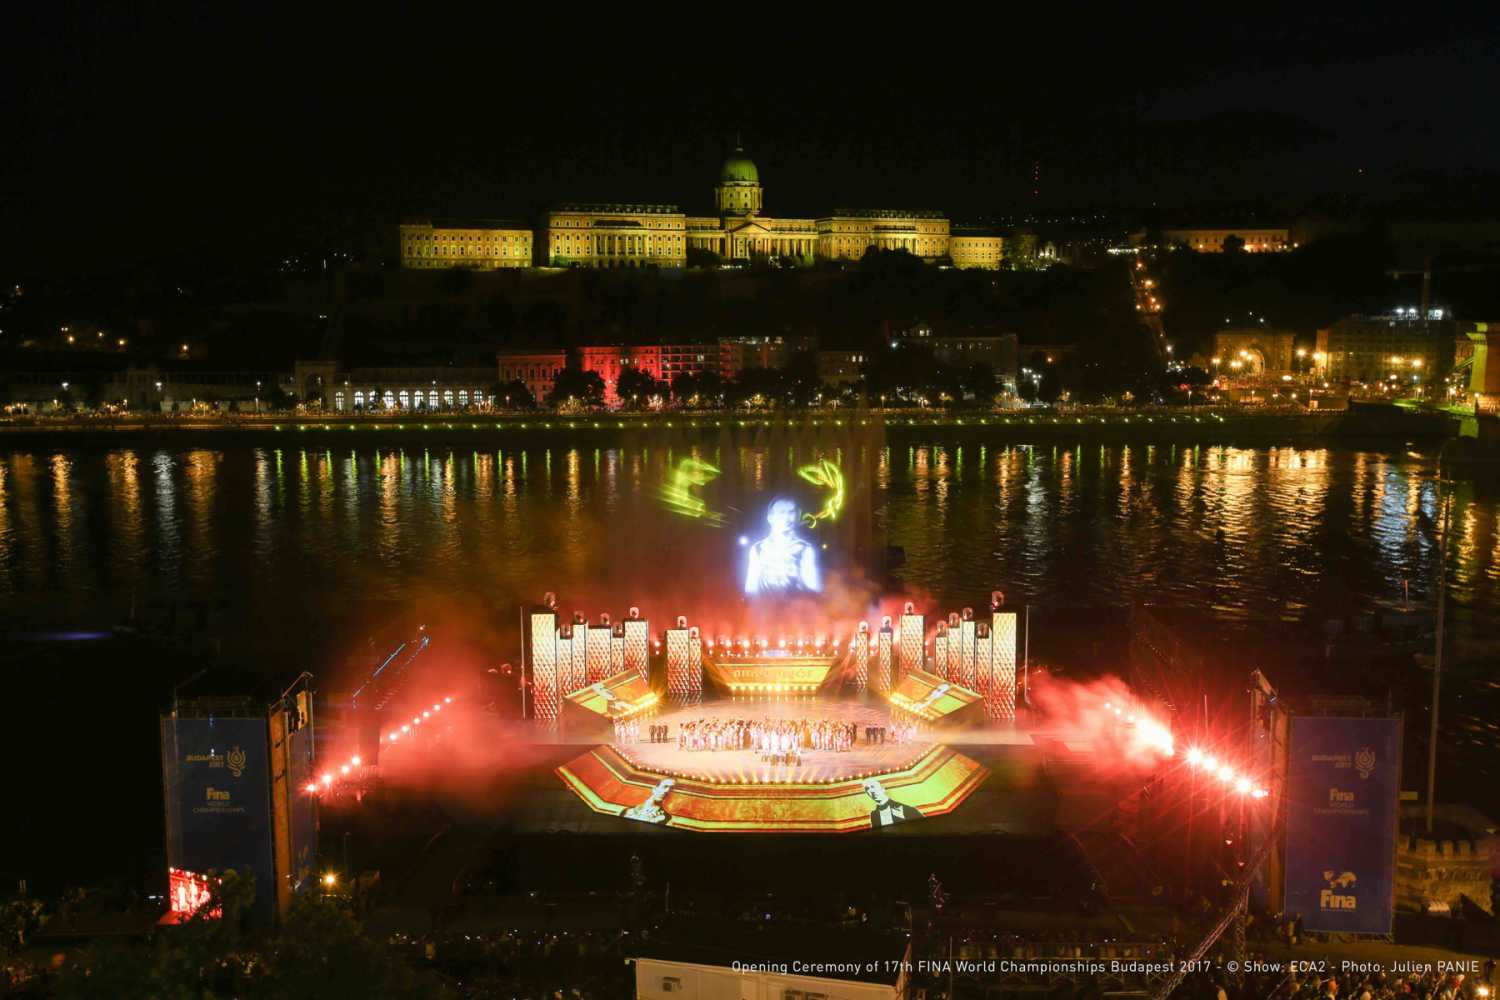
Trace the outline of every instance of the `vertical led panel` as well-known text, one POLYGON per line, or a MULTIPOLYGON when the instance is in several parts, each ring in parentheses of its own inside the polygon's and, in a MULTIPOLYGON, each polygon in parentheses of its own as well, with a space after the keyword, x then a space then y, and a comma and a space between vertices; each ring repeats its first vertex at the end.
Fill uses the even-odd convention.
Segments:
POLYGON ((648 620, 633 616, 624 622, 624 668, 636 671, 643 680, 650 682, 649 671, 650 629, 648 620))
POLYGON ((961 623, 956 614, 950 617, 948 631, 948 641, 946 653, 947 663, 946 670, 941 672, 950 682, 961 683, 961 623))
POLYGON ((665 635, 667 680, 667 691, 669 698, 679 702, 687 701, 692 695, 694 690, 690 674, 691 668, 691 638, 683 620, 679 619, 679 627, 667 629, 665 635))
POLYGON ((855 689, 862 692, 867 689, 869 682, 870 637, 868 623, 861 622, 852 643, 853 671, 853 677, 855 689))
POLYGON ((877 693, 884 694, 889 693, 893 686, 893 674, 895 654, 895 637, 890 617, 883 618, 883 623, 877 637, 876 650, 876 659, 873 686, 877 693))
POLYGON ((689 695, 692 700, 697 700, 701 697, 703 685, 703 641, 699 628, 693 626, 689 630, 688 649, 688 677, 689 695))
POLYGON ((611 631, 609 676, 613 676, 625 670, 625 647, 624 628, 623 624, 616 624, 611 631))
POLYGON ((896 682, 911 670, 924 669, 925 617, 912 611, 912 605, 908 603, 906 612, 901 616, 897 666, 896 682))
POLYGON ((608 624, 591 626, 587 635, 585 655, 587 667, 586 684, 592 684, 610 677, 611 644, 612 632, 608 624))
POLYGON ((990 625, 979 621, 976 625, 975 642, 975 677, 976 685, 974 689, 984 699, 987 717, 990 717, 991 707, 990 692, 992 688, 993 672, 993 648, 990 625))
POLYGON ((976 688, 976 623, 973 618, 971 609, 966 608, 959 629, 958 683, 972 691, 976 688))
POLYGON ((1003 720, 1013 720, 1015 716, 1017 621, 1016 612, 997 612, 993 615, 991 627, 991 639, 993 646, 993 661, 990 699, 994 706, 991 717, 1003 720))
POLYGON ((559 706, 558 645, 557 617, 554 610, 534 610, 531 616, 530 666, 533 706, 533 718, 550 725, 556 723, 559 706))
POLYGON ((948 660, 949 632, 945 623, 939 623, 933 642, 934 650, 932 672, 947 680, 948 674, 948 660))

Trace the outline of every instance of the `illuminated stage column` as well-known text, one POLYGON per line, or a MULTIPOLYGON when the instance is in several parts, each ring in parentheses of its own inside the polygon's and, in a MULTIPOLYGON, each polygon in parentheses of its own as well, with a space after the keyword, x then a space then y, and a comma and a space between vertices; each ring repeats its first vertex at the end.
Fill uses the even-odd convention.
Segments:
POLYGON ((1016 653, 1017 637, 1017 615, 1013 612, 995 612, 992 619, 991 640, 993 648, 992 682, 986 705, 994 707, 987 713, 994 719, 1011 720, 1015 718, 1016 653))
POLYGON ((632 607, 630 616, 624 623, 624 668, 636 671, 643 680, 649 683, 650 630, 648 621, 639 617, 639 610, 632 607))
POLYGON ((893 667, 895 655, 894 634, 891 617, 885 616, 877 637, 875 671, 873 679, 874 690, 880 694, 887 694, 893 688, 893 667))
POLYGON ((615 624, 612 629, 610 643, 610 662, 609 675, 613 676, 625 670, 625 647, 624 628, 623 624, 615 624))
POLYGON ((591 629, 583 613, 575 613, 572 634, 572 675, 571 686, 567 689, 568 693, 581 689, 589 684, 588 650, 591 629))
POLYGON ((854 682, 856 690, 862 692, 866 690, 869 684, 870 637, 868 623, 860 622, 852 644, 854 682))
POLYGON ((559 699, 575 690, 573 683, 573 625, 563 624, 557 630, 557 670, 559 699))
POLYGON ((686 619, 679 617, 677 627, 666 630, 667 693, 670 698, 678 702, 692 702, 702 691, 701 646, 698 657, 693 656, 694 637, 686 626, 686 619), (698 667, 695 675, 693 668, 696 660, 698 667))
POLYGON ((993 679, 993 646, 990 627, 987 623, 977 622, 975 628, 975 676, 976 684, 974 689, 984 701, 987 718, 990 712, 990 695, 993 679))
POLYGON ((558 631, 555 610, 533 610, 531 621, 530 662, 534 720, 550 725, 556 724, 559 706, 558 673, 558 631))
POLYGON ((585 644, 586 684, 594 684, 610 676, 611 643, 612 631, 606 618, 603 624, 589 627, 585 644))
POLYGON ((932 672, 941 677, 948 680, 948 661, 949 633, 946 623, 938 623, 933 643, 934 650, 933 663, 931 668, 932 672))
POLYGON ((959 628, 959 646, 958 683, 971 690, 976 690, 976 648, 977 632, 972 609, 965 607, 959 628))
POLYGON ((699 627, 691 627, 689 631, 689 658, 688 677, 691 688, 691 696, 694 701, 701 700, 703 685, 703 642, 699 627))
POLYGON ((900 621, 896 683, 911 670, 925 669, 925 617, 914 612, 914 604, 908 602, 900 621))
POLYGON ((954 613, 950 615, 948 626, 947 661, 946 670, 942 671, 947 679, 951 682, 962 684, 961 671, 962 656, 961 643, 962 639, 961 620, 958 614, 954 613))

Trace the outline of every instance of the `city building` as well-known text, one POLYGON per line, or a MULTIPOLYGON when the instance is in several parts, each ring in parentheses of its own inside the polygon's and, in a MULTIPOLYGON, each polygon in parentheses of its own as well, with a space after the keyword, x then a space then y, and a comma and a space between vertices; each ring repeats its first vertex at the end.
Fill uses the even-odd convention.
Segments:
POLYGON ((492 391, 495 383, 495 370, 490 368, 422 367, 362 367, 343 369, 336 362, 295 362, 293 378, 299 401, 335 413, 402 412, 457 412, 487 409, 495 404, 492 391))
POLYGON ((429 220, 419 220, 401 224, 399 228, 400 256, 403 268, 467 268, 484 270, 531 267, 533 258, 532 231, 525 223, 511 221, 477 221, 469 223, 429 220))
POLYGON ((543 241, 546 264, 559 267, 618 268, 666 267, 681 268, 686 264, 686 219, 676 205, 650 204, 607 204, 567 204, 549 212, 543 241))
POLYGON ((1332 383, 1347 384, 1400 386, 1404 388, 1430 386, 1445 376, 1454 363, 1458 324, 1438 309, 1430 310, 1427 318, 1419 317, 1415 309, 1401 309, 1386 315, 1355 315, 1342 318, 1326 329, 1317 332, 1314 360, 1324 379, 1332 383))
POLYGON ((1211 374, 1233 377, 1263 377, 1278 378, 1284 374, 1295 374, 1297 368, 1293 332, 1261 328, 1225 329, 1215 332, 1210 362, 1211 374))
POLYGON ((797 336, 787 337, 779 336, 745 336, 720 338, 718 344, 721 376, 726 379, 736 378, 741 371, 757 369, 777 369, 786 367, 795 354, 817 349, 817 338, 809 336, 797 336))
POLYGON ((997 270, 1001 268, 1005 254, 1004 239, 1000 234, 986 228, 955 225, 950 228, 949 251, 953 266, 960 269, 978 269, 997 270))
POLYGON ((932 350, 935 361, 958 368, 967 368, 975 364, 982 364, 992 371, 1002 392, 1014 394, 1019 367, 1019 344, 1017 334, 978 332, 938 336, 930 325, 916 324, 909 327, 893 330, 887 325, 886 339, 892 348, 902 344, 920 345, 932 350))
POLYGON ((501 385, 518 381, 526 385, 536 402, 544 401, 551 390, 556 377, 566 365, 567 359, 563 350, 542 350, 508 349, 498 352, 498 377, 501 385))
POLYGON ((1003 240, 997 233, 978 227, 954 227, 942 212, 886 209, 839 209, 819 218, 780 218, 765 214, 765 197, 757 166, 739 146, 724 162, 714 192, 714 215, 688 216, 675 205, 619 203, 562 204, 548 213, 533 243, 533 233, 520 222, 439 223, 426 219, 400 225, 400 257, 403 267, 492 269, 508 267, 681 268, 693 263, 771 262, 791 266, 808 266, 818 260, 854 261, 871 249, 904 250, 923 260, 963 268, 999 269, 1003 258, 1003 240))
POLYGON ((864 366, 868 360, 868 355, 865 351, 821 350, 818 354, 818 374, 820 381, 839 387, 856 383, 862 379, 864 366))
MULTIPOLYGON (((1292 241, 1288 227, 1215 227, 1211 228, 1169 228, 1161 230, 1162 244, 1167 247, 1184 246, 1199 253, 1222 253, 1226 239, 1232 235, 1243 241, 1243 249, 1247 252, 1270 252, 1294 249, 1299 245, 1292 241)), ((1148 234, 1146 230, 1140 230, 1128 235, 1132 247, 1138 247, 1145 243, 1148 234)))

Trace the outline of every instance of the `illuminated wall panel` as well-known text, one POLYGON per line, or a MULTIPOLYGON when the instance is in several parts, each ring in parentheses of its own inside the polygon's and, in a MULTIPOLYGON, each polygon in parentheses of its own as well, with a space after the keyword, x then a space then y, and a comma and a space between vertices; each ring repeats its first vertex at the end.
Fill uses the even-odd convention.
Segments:
POLYGON ((853 679, 856 690, 863 691, 869 686, 869 675, 870 641, 868 626, 861 622, 852 644, 853 668, 853 679))
POLYGON ((932 672, 947 680, 948 662, 948 632, 946 625, 940 624, 935 635, 933 642, 934 653, 933 658, 932 672))
POLYGON ((534 719, 547 724, 555 724, 558 716, 559 704, 558 650, 558 632, 555 611, 534 611, 531 616, 531 634, 530 663, 534 719))
POLYGON ((985 700, 987 716, 989 713, 989 693, 992 687, 993 673, 993 646, 990 627, 984 623, 977 623, 975 639, 975 677, 976 685, 974 689, 985 700))
POLYGON ((629 619, 624 622, 624 664, 626 668, 636 671, 643 680, 649 681, 650 626, 648 621, 643 619, 629 619))
POLYGON ((693 671, 692 640, 688 628, 680 627, 666 630, 667 691, 669 698, 679 701, 692 700, 702 690, 701 671, 701 662, 695 677, 693 671))
POLYGON ((897 681, 909 671, 926 668, 924 660, 925 624, 924 616, 916 613, 906 613, 901 616, 897 667, 898 671, 897 681))
POLYGON ((610 665, 609 674, 612 676, 625 670, 625 643, 624 632, 622 626, 616 626, 612 634, 610 644, 610 665))
POLYGON ((971 617, 967 617, 960 624, 959 634, 958 683, 973 690, 976 688, 976 623, 971 617))
POLYGON ((610 676, 611 658, 611 628, 597 625, 589 628, 587 635, 585 656, 587 665, 586 684, 593 684, 610 676))
POLYGON ((879 632, 877 637, 875 670, 873 684, 875 691, 881 694, 887 693, 892 689, 895 654, 894 632, 888 623, 879 632))
POLYGON ((992 681, 986 708, 993 706, 988 713, 993 718, 1012 721, 1015 717, 1016 654, 1017 636, 1017 615, 1013 612, 998 612, 993 615, 991 630, 993 649, 992 681))
POLYGON ((948 640, 946 652, 946 671, 941 671, 948 680, 958 683, 963 683, 961 677, 961 626, 957 624, 950 624, 948 631, 948 640))

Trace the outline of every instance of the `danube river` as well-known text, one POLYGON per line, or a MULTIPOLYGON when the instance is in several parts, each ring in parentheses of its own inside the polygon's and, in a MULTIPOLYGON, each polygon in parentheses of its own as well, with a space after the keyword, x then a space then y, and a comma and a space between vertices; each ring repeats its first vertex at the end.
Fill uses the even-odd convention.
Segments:
MULTIPOLYGON (((277 639, 262 628, 268 618, 360 600, 476 599, 499 605, 536 599, 542 590, 595 595, 601 583, 627 590, 660 569, 669 543, 658 499, 670 448, 614 448, 334 450, 268 449, 185 450, 149 449, 0 453, 0 598, 14 615, 43 624, 89 627, 121 621, 132 606, 186 600, 225 603, 230 632, 247 623, 250 641, 277 639)), ((1035 447, 931 444, 881 447, 872 462, 871 521, 886 543, 906 550, 900 579, 944 604, 974 603, 993 587, 1003 587, 1014 604, 1119 606, 1141 601, 1198 607, 1243 620, 1349 613, 1378 603, 1430 601, 1437 575, 1438 494, 1432 456, 1333 449, 1091 445, 1035 447)), ((1500 488, 1461 480, 1456 487, 1450 562, 1450 597, 1461 618, 1500 610, 1500 488)), ((741 465, 759 461, 749 446, 732 458, 741 465)))
MULTIPOLYGON (((367 636, 386 620, 420 617, 476 663, 514 657, 517 608, 555 590, 564 609, 620 615, 633 603, 663 617, 703 583, 685 546, 703 534, 663 506, 663 485, 688 453, 740 472, 739 485, 753 492, 772 453, 786 445, 675 442, 606 447, 456 448, 138 448, 0 452, 0 601, 12 647, 0 655, 16 696, 8 730, 36 763, 30 775, 73 829, 61 839, 45 822, 34 827, 36 844, 92 856, 102 849, 91 824, 131 815, 116 865, 149 872, 160 833, 153 715, 178 680, 215 661, 287 682, 303 669, 334 678, 342 664, 377 654, 367 636), (131 617, 147 625, 194 607, 187 630, 214 634, 212 652, 146 658, 109 640, 77 643, 131 617)), ((1167 604, 1213 614, 1229 629, 1273 630, 1278 622, 1319 622, 1380 608, 1431 608, 1438 571, 1439 494, 1431 451, 1096 444, 1036 447, 947 442, 936 436, 926 443, 865 442, 865 474, 851 487, 848 517, 862 517, 876 543, 905 550, 891 582, 945 610, 982 603, 995 587, 1044 616, 1073 608, 1070 629, 1120 622, 1132 601, 1167 604)), ((1470 776, 1494 772, 1496 688, 1482 642, 1500 616, 1500 488, 1490 481, 1456 481, 1448 572, 1454 677, 1446 698, 1459 699, 1449 739, 1477 754, 1470 776)), ((1425 702, 1407 703, 1408 716, 1425 715, 1425 702)))

